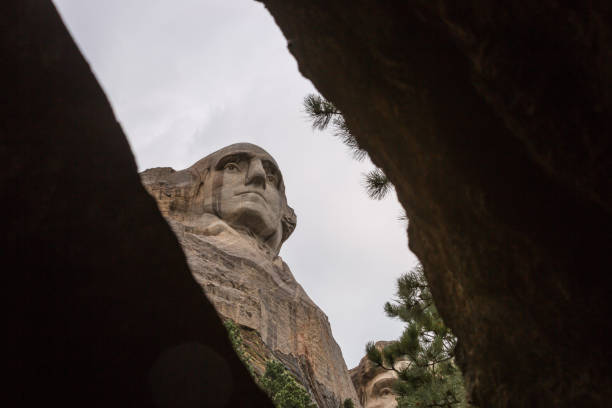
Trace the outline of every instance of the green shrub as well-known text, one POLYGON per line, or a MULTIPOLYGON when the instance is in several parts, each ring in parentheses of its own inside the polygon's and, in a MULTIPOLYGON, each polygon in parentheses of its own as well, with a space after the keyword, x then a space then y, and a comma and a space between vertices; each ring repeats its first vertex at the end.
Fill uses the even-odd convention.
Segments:
MULTIPOLYGON (((228 336, 235 351, 238 356, 258 384, 268 395, 277 408, 316 408, 307 390, 297 382, 297 381, 289 372, 282 363, 275 360, 268 360, 266 364, 266 369, 264 375, 259 379, 255 373, 253 368, 250 362, 251 358, 245 351, 240 330, 232 320, 228 319, 223 322, 228 332, 228 336)), ((345 406, 345 408, 352 408, 349 406, 345 406)))
POLYGON ((224 326, 228 332, 228 336, 231 342, 232 346, 234 350, 249 372, 253 378, 257 381, 257 377, 252 366, 250 362, 251 357, 245 352, 241 335, 240 330, 236 324, 230 319, 226 319, 224 322, 224 326))
POLYGON ((266 370, 264 375, 260 381, 260 385, 265 392, 269 395, 274 404, 278 408, 316 408, 316 404, 313 403, 309 393, 304 389, 280 362, 273 360, 268 360, 266 364, 266 370))
POLYGON ((355 408, 355 406, 353 400, 349 398, 346 398, 343 403, 342 408, 355 408))

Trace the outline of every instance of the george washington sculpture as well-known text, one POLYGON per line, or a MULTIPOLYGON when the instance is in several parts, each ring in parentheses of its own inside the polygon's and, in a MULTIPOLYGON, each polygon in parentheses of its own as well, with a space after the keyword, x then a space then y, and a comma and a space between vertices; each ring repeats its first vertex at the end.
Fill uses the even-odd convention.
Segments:
POLYGON ((327 317, 308 296, 296 280, 289 267, 278 254, 281 246, 294 230, 296 223, 294 211, 287 205, 283 178, 276 162, 266 151, 252 144, 241 143, 228 146, 205 157, 186 169, 179 171, 168 168, 149 169, 141 173, 142 184, 156 200, 159 208, 174 231, 182 247, 195 280, 200 285, 222 319, 231 319, 249 340, 245 349, 255 372, 260 376, 264 374, 267 359, 280 360, 309 391, 320 407, 335 408, 348 397, 357 402, 357 395, 351 383, 341 351, 333 338, 327 317))
POLYGON ((273 255, 277 255, 283 242, 289 237, 296 225, 296 217, 293 210, 287 203, 282 175, 275 161, 270 154, 258 146, 247 143, 238 143, 223 148, 203 158, 185 170, 177 171, 167 168, 150 169, 142 174, 144 184, 157 200, 163 214, 174 219, 178 218, 194 232, 206 235, 213 235, 221 228, 230 227, 240 233, 254 238, 273 255))

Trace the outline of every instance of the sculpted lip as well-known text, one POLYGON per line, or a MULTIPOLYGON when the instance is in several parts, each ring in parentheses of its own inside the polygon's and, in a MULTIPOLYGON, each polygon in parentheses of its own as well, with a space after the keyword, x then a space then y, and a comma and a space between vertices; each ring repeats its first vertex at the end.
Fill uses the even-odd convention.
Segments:
POLYGON ((255 194, 259 196, 265 201, 267 202, 266 198, 259 192, 257 191, 246 191, 235 194, 238 196, 248 194, 255 194))

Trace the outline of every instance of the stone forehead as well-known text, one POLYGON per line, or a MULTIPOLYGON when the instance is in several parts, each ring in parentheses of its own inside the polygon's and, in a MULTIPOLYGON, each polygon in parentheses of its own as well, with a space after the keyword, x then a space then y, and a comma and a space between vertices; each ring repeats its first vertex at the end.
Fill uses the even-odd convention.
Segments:
POLYGON ((203 201, 204 213, 211 213, 221 218, 219 211, 219 207, 220 192, 223 185, 223 179, 222 174, 218 169, 221 160, 230 155, 241 154, 269 161, 275 166, 278 172, 279 181, 278 186, 282 201, 281 216, 281 244, 290 236, 295 228, 297 219, 294 210, 288 205, 287 201, 282 173, 275 159, 264 149, 256 145, 249 143, 237 143, 225 147, 210 154, 200 160, 184 171, 189 174, 192 181, 196 180, 200 182, 203 188, 197 187, 197 193, 203 201))
POLYGON ((254 144, 248 143, 236 143, 220 149, 212 153, 195 163, 192 167, 199 169, 208 168, 214 168, 219 160, 229 155, 241 153, 245 153, 257 157, 264 157, 271 161, 277 168, 280 173, 280 169, 275 159, 264 149, 254 144))

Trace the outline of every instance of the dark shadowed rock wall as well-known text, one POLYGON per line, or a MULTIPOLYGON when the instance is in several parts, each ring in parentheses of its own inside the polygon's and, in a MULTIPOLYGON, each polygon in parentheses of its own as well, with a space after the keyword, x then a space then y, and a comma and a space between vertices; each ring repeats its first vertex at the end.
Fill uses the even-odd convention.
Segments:
MULTIPOLYGON (((304 74, 344 112, 349 125, 363 146, 391 178, 410 219, 410 247, 421 259, 442 315, 460 339, 460 358, 473 398, 482 406, 607 406, 612 398, 612 381, 609 369, 609 251, 611 247, 610 136, 612 65, 609 2, 518 1, 504 5, 491 1, 307 1, 266 0, 304 74)), ((1 146, 4 229, 1 238, 5 282, 6 394, 8 405, 28 406, 60 402, 64 406, 153 406, 153 402, 186 401, 253 406, 267 404, 231 353, 215 314, 190 276, 179 245, 139 182, 130 149, 101 90, 49 1, 9 0, 0 4, 0 39, 3 56, 1 146), (182 378, 215 388, 215 394, 192 395, 166 379, 182 378), (163 375, 174 369, 186 375, 163 375)))
POLYGON ((50 1, 17 0, 0 3, 0 48, 2 53, 0 147, 3 224, 1 238, 5 320, 2 327, 6 339, 2 403, 6 406, 121 407, 266 407, 271 405, 235 356, 216 313, 192 277, 179 244, 151 198, 141 185, 130 148, 101 88, 65 28, 50 1))
POLYGON ((611 191, 612 47, 610 2, 517 1, 503 4, 493 1, 307 1, 264 0, 284 34, 304 76, 340 108, 358 141, 392 180, 409 218, 409 245, 422 262, 442 316, 459 338, 458 358, 475 402, 482 406, 607 406, 612 399, 611 354, 607 335, 611 330, 609 290, 612 198, 611 191))

